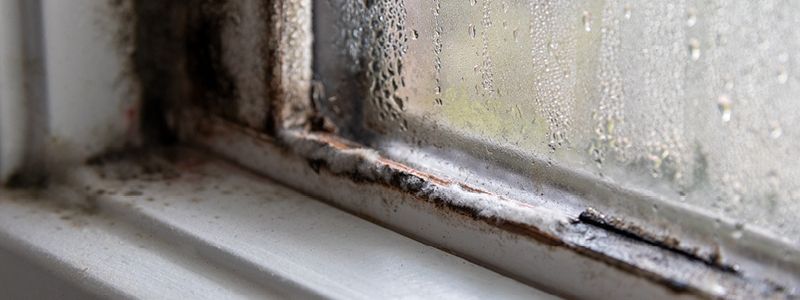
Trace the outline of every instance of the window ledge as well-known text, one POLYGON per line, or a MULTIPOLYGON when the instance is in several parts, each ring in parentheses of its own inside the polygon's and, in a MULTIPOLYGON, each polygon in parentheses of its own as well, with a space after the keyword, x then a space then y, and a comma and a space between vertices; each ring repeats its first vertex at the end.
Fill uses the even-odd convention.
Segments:
POLYGON ((141 162, 152 158, 134 158, 75 169, 69 176, 68 184, 52 187, 45 192, 5 191, 0 196, 0 277, 5 295, 78 298, 94 295, 106 297, 220 299, 262 297, 341 298, 439 298, 462 299, 497 297, 506 298, 555 298, 546 293, 351 215, 261 177, 185 148, 178 154, 181 158, 172 164, 156 158, 157 163, 141 162))

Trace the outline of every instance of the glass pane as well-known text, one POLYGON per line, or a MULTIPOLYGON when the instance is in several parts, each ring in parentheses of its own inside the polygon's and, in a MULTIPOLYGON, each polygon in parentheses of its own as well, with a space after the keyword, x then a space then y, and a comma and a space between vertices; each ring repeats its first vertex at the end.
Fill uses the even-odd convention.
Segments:
MULTIPOLYGON (((417 139, 422 130, 435 128, 548 159, 555 164, 596 174, 625 185, 657 192, 671 201, 681 202, 738 220, 744 225, 764 228, 796 242, 800 240, 797 216, 800 211, 800 131, 800 83, 797 76, 800 72, 800 2, 782 1, 526 1, 504 0, 424 1, 373 1, 331 1, 327 4, 340 9, 336 30, 331 30, 341 61, 317 68, 323 73, 333 64, 347 65, 347 69, 362 76, 360 84, 325 82, 329 95, 353 94, 347 88, 362 90, 367 103, 363 115, 341 116, 382 135, 417 139)), ((446 147, 429 138, 419 142, 446 147)))

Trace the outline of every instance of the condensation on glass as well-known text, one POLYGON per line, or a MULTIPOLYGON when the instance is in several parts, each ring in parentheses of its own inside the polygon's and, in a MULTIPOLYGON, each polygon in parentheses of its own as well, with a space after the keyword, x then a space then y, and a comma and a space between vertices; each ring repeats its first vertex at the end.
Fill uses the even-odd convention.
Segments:
MULTIPOLYGON (((345 65, 350 74, 361 76, 357 83, 324 81, 328 96, 317 100, 337 115, 341 124, 358 124, 379 135, 418 138, 417 129, 435 128, 544 158, 562 166, 589 172, 621 184, 651 190, 670 199, 735 219, 742 225, 765 229, 796 242, 800 240, 797 216, 800 211, 800 132, 796 131, 800 122, 800 2, 782 1, 525 1, 503 0, 423 1, 322 1, 342 11, 335 21, 336 31, 330 37, 342 61, 321 63, 345 65), (341 113, 342 100, 330 95, 362 95, 365 106, 351 115, 341 113)), ((435 135, 422 143, 436 144, 435 135)), ((319 55, 330 55, 326 49, 318 49, 319 55)))

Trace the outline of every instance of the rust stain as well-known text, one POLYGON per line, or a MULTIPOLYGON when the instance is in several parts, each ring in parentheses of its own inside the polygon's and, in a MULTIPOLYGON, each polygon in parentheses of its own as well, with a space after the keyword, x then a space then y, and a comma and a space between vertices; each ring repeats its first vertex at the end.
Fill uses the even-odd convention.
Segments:
MULTIPOLYGON (((379 157, 377 162, 385 166, 391 168, 393 171, 398 172, 406 173, 436 184, 444 186, 452 184, 452 181, 436 176, 432 174, 420 171, 399 162, 383 157, 379 157)), ((366 147, 349 141, 335 135, 326 133, 311 133, 305 132, 301 134, 310 139, 322 142, 325 146, 340 150, 368 149, 366 147)), ((478 191, 480 190, 469 188, 474 191, 478 191)), ((482 192, 487 194, 487 192, 482 192)))
MULTIPOLYGON (((506 201, 510 201, 518 206, 529 207, 535 207, 531 204, 510 200, 496 194, 474 187, 464 183, 458 183, 427 172, 421 171, 407 165, 382 156, 378 158, 378 163, 390 168, 392 171, 414 176, 420 179, 442 187, 456 184, 463 190, 473 193, 493 196, 506 201)), ((340 150, 369 149, 359 144, 354 143, 335 135, 326 133, 311 133, 305 132, 301 134, 307 138, 323 142, 325 146, 340 150)))
POLYGON ((351 149, 366 148, 361 145, 332 134, 324 133, 320 133, 300 132, 304 137, 325 143, 329 146, 339 150, 347 150, 351 149))
POLYGON ((463 189, 470 192, 484 194, 489 194, 488 192, 478 189, 463 183, 459 183, 459 186, 463 189))
POLYGON ((378 161, 388 167, 395 169, 393 171, 406 173, 412 175, 440 186, 446 186, 452 184, 452 181, 432 175, 432 174, 420 171, 398 162, 393 161, 385 158, 382 158, 378 161))

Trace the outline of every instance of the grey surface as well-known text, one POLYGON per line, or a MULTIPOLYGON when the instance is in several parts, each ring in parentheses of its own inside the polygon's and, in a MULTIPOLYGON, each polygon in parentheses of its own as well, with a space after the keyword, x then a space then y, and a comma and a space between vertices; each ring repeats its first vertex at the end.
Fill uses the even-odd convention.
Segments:
POLYGON ((77 288, 70 282, 54 274, 46 267, 38 265, 36 262, 29 260, 0 248, 0 292, 0 298, 7 299, 42 299, 46 298, 69 299, 95 299, 97 297, 81 289, 77 288))
POLYGON ((5 191, 0 197, 0 247, 4 279, 25 270, 13 286, 5 286, 11 294, 46 298, 85 291, 109 297, 218 299, 263 297, 338 298, 548 298, 552 296, 471 263, 348 214, 269 181, 225 164, 198 157, 169 170, 170 176, 139 174, 135 168, 108 166, 103 168, 104 179, 97 176, 96 170, 82 169, 75 172, 69 185, 52 189, 47 195, 5 191), (23 275, 32 272, 51 275, 41 278, 23 275), (42 284, 56 288, 38 289, 42 284))

